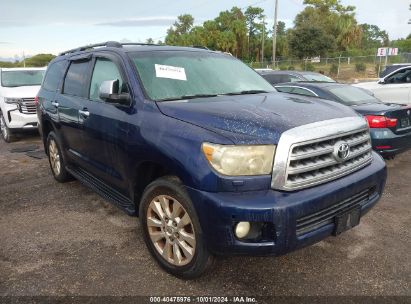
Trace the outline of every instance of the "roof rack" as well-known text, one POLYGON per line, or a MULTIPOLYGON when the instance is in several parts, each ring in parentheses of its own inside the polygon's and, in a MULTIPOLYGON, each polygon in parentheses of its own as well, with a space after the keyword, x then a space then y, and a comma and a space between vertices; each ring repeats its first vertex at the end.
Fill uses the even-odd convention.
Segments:
POLYGON ((72 49, 63 52, 59 54, 59 56, 66 55, 72 53, 74 53, 91 49, 99 47, 110 47, 121 48, 126 45, 153 45, 158 46, 158 44, 137 43, 121 43, 114 41, 109 41, 105 42, 96 44, 92 44, 72 49))

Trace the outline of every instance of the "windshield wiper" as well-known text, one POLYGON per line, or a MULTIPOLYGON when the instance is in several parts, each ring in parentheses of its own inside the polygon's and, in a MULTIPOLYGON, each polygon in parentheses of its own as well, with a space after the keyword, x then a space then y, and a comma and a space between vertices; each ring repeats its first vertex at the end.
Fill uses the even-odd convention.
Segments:
POLYGON ((193 95, 185 95, 177 97, 174 97, 159 99, 155 101, 169 101, 178 100, 191 99, 207 97, 214 97, 219 96, 216 94, 197 94, 193 95))
POLYGON ((244 90, 244 91, 228 93, 222 94, 225 95, 240 95, 255 94, 264 93, 268 93, 268 91, 262 90, 244 90))

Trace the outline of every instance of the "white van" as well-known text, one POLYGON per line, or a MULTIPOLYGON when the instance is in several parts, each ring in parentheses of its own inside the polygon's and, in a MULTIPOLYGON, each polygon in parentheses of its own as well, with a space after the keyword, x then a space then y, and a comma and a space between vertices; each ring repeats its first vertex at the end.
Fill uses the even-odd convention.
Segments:
POLYGON ((0 68, 0 115, 1 137, 7 142, 12 142, 14 133, 29 129, 37 129, 38 124, 36 110, 35 98, 40 88, 46 68, 0 68))

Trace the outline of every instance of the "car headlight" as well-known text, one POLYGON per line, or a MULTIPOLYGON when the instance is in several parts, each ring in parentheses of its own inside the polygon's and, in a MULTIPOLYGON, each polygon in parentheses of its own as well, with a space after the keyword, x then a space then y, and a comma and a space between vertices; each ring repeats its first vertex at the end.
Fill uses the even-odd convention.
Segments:
POLYGON ((202 147, 203 153, 213 168, 219 173, 230 176, 253 175, 264 175, 272 173, 272 169, 276 146, 274 145, 223 145, 208 143, 203 143, 202 147))
POLYGON ((21 100, 22 99, 16 98, 4 98, 5 103, 10 104, 18 104, 21 100))

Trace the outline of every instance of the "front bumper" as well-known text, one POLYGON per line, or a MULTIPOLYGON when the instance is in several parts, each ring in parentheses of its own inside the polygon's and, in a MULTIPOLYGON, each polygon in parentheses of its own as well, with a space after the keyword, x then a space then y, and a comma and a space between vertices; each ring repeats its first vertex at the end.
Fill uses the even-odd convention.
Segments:
POLYGON ((297 232, 297 219, 325 210, 367 189, 373 189, 373 193, 361 204, 361 215, 365 214, 369 209, 375 205, 381 196, 386 180, 386 168, 383 159, 373 152, 373 160, 371 164, 349 175, 333 181, 314 187, 292 192, 277 191, 273 190, 263 191, 210 193, 190 188, 187 189, 196 209, 207 245, 212 253, 222 255, 233 255, 237 254, 248 255, 280 255, 310 245, 332 235, 335 225, 332 221, 303 234, 297 232), (234 235, 233 229, 235 224, 240 221, 259 222, 269 223, 273 228, 271 238, 256 242, 252 241, 240 241, 234 235))
POLYGON ((20 112, 16 105, 7 105, 2 108, 3 117, 5 118, 6 124, 9 129, 20 130, 26 130, 37 129, 38 125, 38 119, 36 113, 30 114, 25 114, 20 112))
POLYGON ((381 129, 370 129, 370 133, 372 141, 372 145, 374 150, 383 156, 391 156, 411 149, 411 131, 406 133, 400 134, 396 134, 386 127, 381 129), (389 146, 390 148, 383 149, 377 148, 382 146, 389 146))

